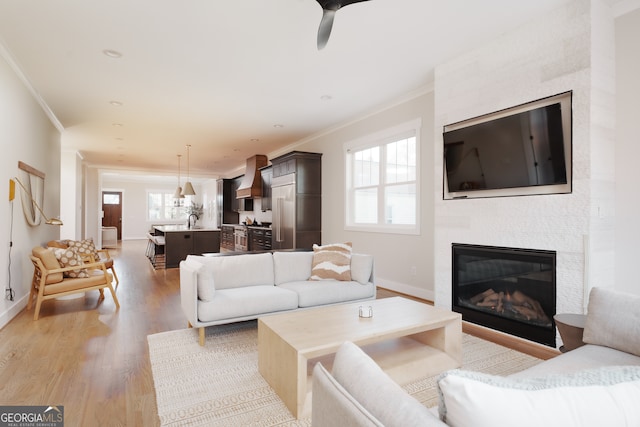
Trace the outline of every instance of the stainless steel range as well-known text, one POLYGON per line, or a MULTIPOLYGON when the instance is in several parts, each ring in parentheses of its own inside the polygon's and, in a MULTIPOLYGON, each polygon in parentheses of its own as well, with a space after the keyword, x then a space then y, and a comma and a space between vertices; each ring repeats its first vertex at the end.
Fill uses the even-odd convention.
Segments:
POLYGON ((248 251, 248 236, 247 227, 244 225, 234 225, 234 251, 248 251))

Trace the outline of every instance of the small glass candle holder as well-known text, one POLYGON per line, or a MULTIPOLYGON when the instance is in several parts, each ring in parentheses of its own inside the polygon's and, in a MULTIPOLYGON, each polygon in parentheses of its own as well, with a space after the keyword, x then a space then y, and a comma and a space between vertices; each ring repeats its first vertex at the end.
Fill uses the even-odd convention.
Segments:
POLYGON ((359 317, 362 318, 369 318, 373 317, 373 311, 372 306, 368 306, 367 308, 362 307, 364 306, 359 306, 359 317))

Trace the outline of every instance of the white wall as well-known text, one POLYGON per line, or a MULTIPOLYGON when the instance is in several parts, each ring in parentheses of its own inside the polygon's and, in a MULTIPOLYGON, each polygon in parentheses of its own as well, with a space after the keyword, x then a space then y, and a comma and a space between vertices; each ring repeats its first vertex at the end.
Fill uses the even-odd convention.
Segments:
MULTIPOLYGON (((186 220, 171 220, 153 221, 147 220, 147 193, 150 191, 165 191, 171 193, 175 191, 176 184, 174 177, 166 182, 145 182, 138 180, 121 180, 109 179, 102 177, 102 191, 121 191, 123 208, 122 217, 122 240, 141 239, 145 239, 146 234, 154 224, 168 224, 173 223, 186 224, 186 220)), ((215 200, 215 186, 194 184, 194 189, 196 193, 195 200, 200 204, 204 200, 215 200), (205 193, 205 190, 214 192, 212 195, 205 193)), ((209 218, 206 204, 203 218, 209 218)), ((198 224, 203 224, 199 220, 198 224)))
POLYGON ((638 189, 640 158, 639 120, 640 110, 638 103, 640 99, 640 55, 638 54, 640 37, 640 8, 616 19, 616 90, 617 133, 616 138, 616 242, 615 246, 616 260, 616 287, 624 291, 640 294, 640 281, 638 277, 638 255, 640 251, 640 195, 638 189))
POLYGON ((453 242, 552 250, 557 251, 557 312, 582 312, 589 286, 613 286, 613 170, 613 80, 609 78, 613 69, 613 19, 610 11, 596 0, 589 2, 579 0, 536 20, 476 50, 437 67, 435 85, 435 185, 432 190, 435 201, 435 263, 436 305, 451 307, 451 246, 453 242), (448 124, 569 90, 573 90, 573 194, 442 201, 442 126, 448 124))
POLYGON ((316 137, 294 148, 298 150, 322 153, 322 243, 343 242, 352 241, 354 252, 368 253, 374 255, 376 284, 380 286, 429 299, 433 299, 433 258, 431 249, 433 245, 433 176, 431 172, 434 163, 432 146, 434 130, 433 125, 433 92, 415 95, 415 97, 377 113, 316 137), (420 215, 421 229, 420 235, 409 235, 348 231, 344 230, 345 192, 344 154, 343 144, 362 137, 418 118, 422 120, 421 149, 420 215), (414 267, 416 275, 411 274, 414 267))
POLYGON ((42 208, 48 217, 58 217, 60 209, 59 199, 60 183, 60 135, 40 106, 9 63, 4 59, 8 57, 0 44, 0 144, 3 154, 0 158, 0 169, 3 174, 0 210, 0 223, 2 227, 0 234, 0 264, 2 292, 0 299, 0 327, 2 327, 26 305, 33 268, 29 258, 32 247, 59 237, 59 227, 42 224, 36 227, 29 227, 24 218, 20 202, 21 190, 16 185, 16 198, 12 203, 8 202, 9 179, 19 175, 18 161, 22 161, 46 174, 45 187, 45 196, 42 208), (15 292, 15 298, 12 302, 5 299, 5 290, 10 283, 15 292))

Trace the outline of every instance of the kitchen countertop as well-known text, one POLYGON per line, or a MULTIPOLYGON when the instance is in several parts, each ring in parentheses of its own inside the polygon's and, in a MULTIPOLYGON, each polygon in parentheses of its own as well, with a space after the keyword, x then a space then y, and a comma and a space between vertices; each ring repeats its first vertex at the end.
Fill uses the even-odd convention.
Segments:
POLYGON ((175 224, 177 225, 166 225, 154 226, 154 229, 164 233, 169 232, 174 232, 195 231, 221 231, 217 228, 207 228, 198 226, 190 228, 185 225, 175 224))
POLYGON ((255 225, 235 224, 224 224, 221 226, 231 227, 244 226, 242 227, 257 229, 267 230, 271 230, 272 228, 271 226, 255 225))

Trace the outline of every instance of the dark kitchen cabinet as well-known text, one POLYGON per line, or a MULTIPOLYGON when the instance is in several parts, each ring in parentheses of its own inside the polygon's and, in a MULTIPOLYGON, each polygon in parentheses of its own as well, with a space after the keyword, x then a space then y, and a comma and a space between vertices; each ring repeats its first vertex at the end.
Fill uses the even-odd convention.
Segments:
POLYGON ((271 187, 273 172, 272 166, 270 166, 260 169, 262 181, 261 211, 268 211, 272 209, 272 192, 271 187))
POLYGON ((255 228, 249 227, 249 251, 258 251, 271 250, 272 246, 272 231, 269 229, 259 228, 255 228))
POLYGON ((234 180, 230 179, 217 179, 217 193, 216 198, 218 226, 225 224, 237 224, 239 219, 238 211, 234 211, 235 191, 234 184, 234 180))
POLYGON ((321 244, 321 205, 322 200, 321 153, 315 153, 294 151, 271 160, 273 169, 272 187, 273 231, 273 240, 272 244, 274 249, 311 249, 314 243, 321 244))
POLYGON ((168 232, 164 234, 165 238, 165 259, 167 268, 174 268, 179 266, 180 261, 184 260, 190 254, 200 255, 204 253, 215 253, 220 251, 220 232, 213 230, 204 230, 200 231, 184 231, 168 232))
POLYGON ((221 226, 221 241, 220 245, 221 249, 224 249, 232 251, 235 250, 234 231, 234 226, 221 226))

